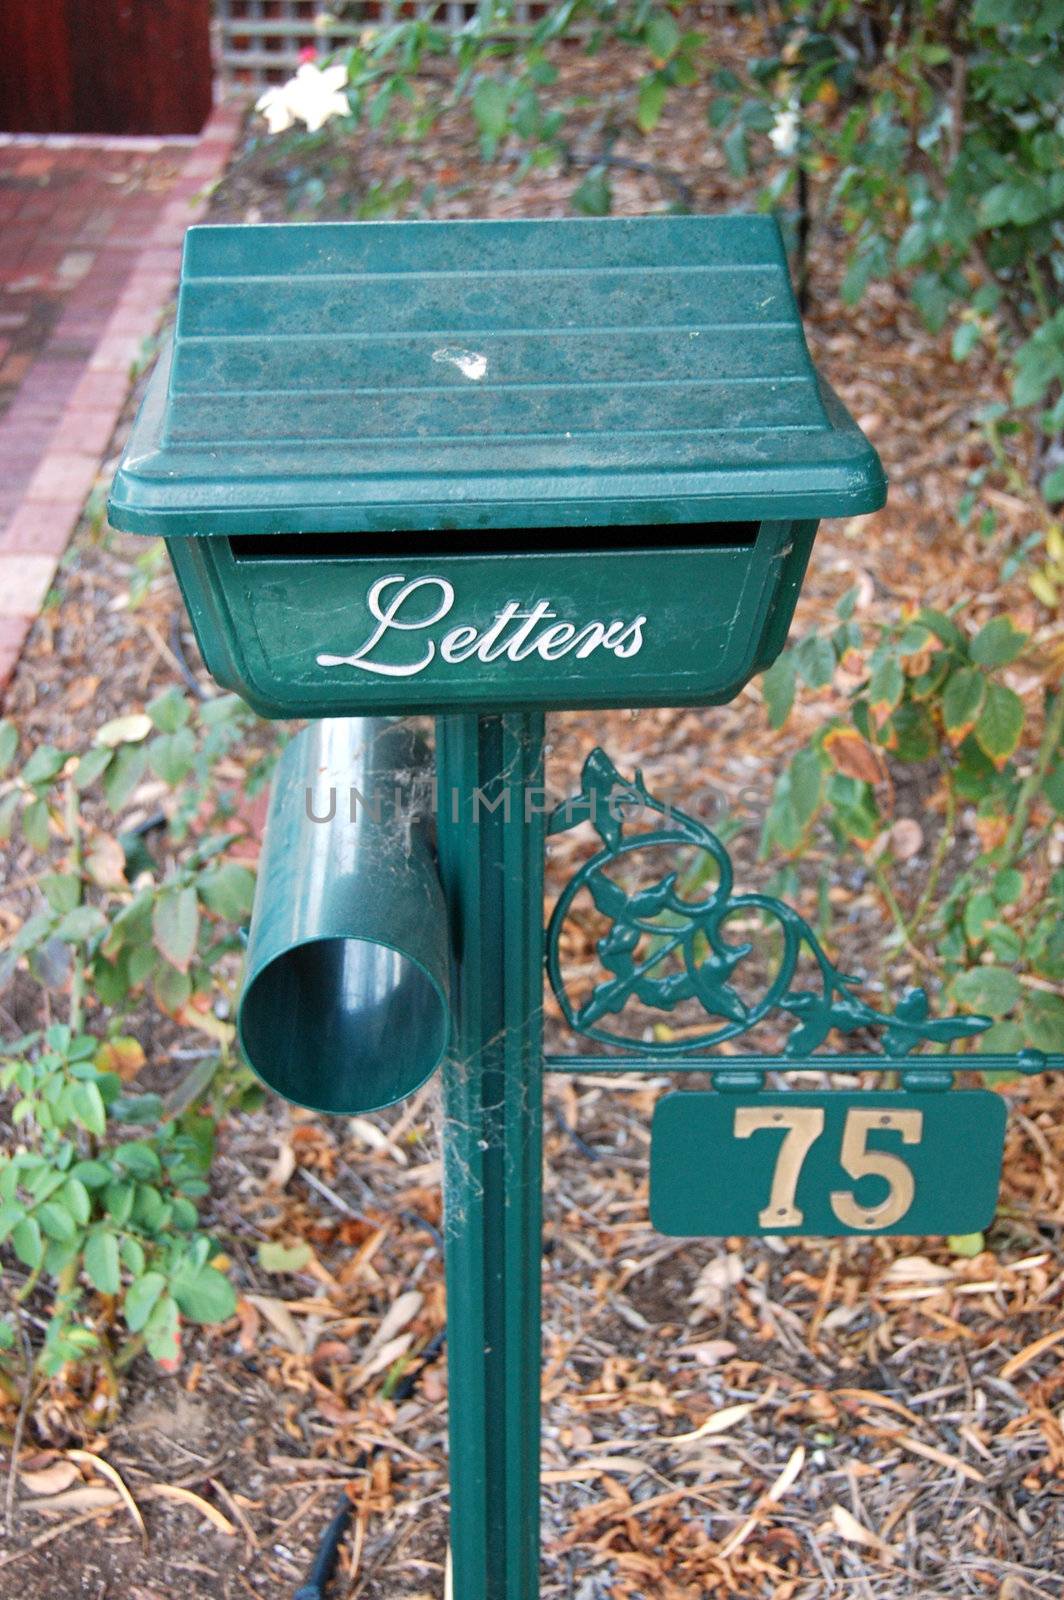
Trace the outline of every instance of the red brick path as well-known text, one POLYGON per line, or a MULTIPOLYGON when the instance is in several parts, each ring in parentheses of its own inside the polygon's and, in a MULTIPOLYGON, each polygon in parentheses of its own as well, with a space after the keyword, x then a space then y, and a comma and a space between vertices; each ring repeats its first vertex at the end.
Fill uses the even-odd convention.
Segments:
POLYGON ((184 231, 202 213, 205 189, 224 169, 240 122, 237 111, 222 106, 195 141, 20 139, 0 136, 0 692, 5 687, 95 480, 129 389, 132 369, 174 291, 184 231))

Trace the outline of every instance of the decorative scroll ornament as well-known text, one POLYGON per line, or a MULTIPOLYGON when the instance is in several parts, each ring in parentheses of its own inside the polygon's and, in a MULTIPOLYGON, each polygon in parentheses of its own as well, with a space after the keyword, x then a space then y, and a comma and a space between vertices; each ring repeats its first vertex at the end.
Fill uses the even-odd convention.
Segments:
MULTIPOLYGON (((603 750, 595 749, 584 762, 581 793, 555 809, 548 829, 553 835, 590 820, 603 845, 568 882, 556 906, 548 930, 548 968, 551 985, 569 1025, 575 1032, 609 1045, 637 1048, 641 1057, 666 1059, 715 1046, 746 1034, 772 1012, 787 1012, 796 1020, 781 1054, 788 1059, 808 1058, 823 1045, 831 1031, 879 1030, 885 1056, 901 1061, 921 1041, 944 1043, 984 1032, 993 1019, 980 1015, 931 1018, 925 990, 910 989, 890 1012, 878 1010, 860 997, 861 979, 836 970, 806 920, 788 904, 761 893, 735 893, 732 860, 720 839, 704 823, 651 797, 638 770, 633 782, 624 782, 603 750), (605 976, 579 1004, 567 992, 561 966, 561 934, 577 896, 585 888, 611 927, 595 944, 605 976), (718 874, 701 899, 681 892, 678 871, 671 871, 646 887, 627 893, 607 871, 624 857, 663 846, 700 849, 718 874), (739 993, 732 980, 754 949, 752 943, 728 940, 727 922, 752 912, 776 923, 782 935, 782 954, 761 998, 751 1003, 739 993), (667 1013, 682 1002, 695 1000, 710 1021, 702 1033, 685 1028, 683 1038, 646 1041, 612 1030, 605 1021, 623 1010, 630 999, 667 1013), (791 987, 802 952, 812 957, 819 972, 819 989, 791 987), (632 830, 631 822, 650 811, 666 820, 657 830, 632 830)), ((697 867, 687 879, 702 882, 697 867)))

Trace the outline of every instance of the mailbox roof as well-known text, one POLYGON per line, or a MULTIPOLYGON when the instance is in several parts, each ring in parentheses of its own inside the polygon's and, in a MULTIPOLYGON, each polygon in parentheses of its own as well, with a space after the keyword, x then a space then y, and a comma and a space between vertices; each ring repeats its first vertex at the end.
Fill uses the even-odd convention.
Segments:
POLYGON ((769 217, 661 217, 197 227, 186 236, 174 342, 159 362, 115 482, 110 517, 116 527, 159 534, 276 533, 804 518, 869 512, 883 503, 885 483, 876 453, 814 370, 804 338, 777 223, 769 217))

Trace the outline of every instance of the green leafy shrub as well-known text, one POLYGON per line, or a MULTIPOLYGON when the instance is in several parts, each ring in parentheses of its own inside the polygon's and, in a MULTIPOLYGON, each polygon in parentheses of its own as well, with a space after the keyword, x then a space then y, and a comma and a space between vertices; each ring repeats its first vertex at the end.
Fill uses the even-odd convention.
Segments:
MULTIPOLYGON (((713 115, 744 136, 732 168, 742 171, 749 146, 746 133, 757 110, 786 105, 797 119, 789 164, 773 175, 763 196, 777 204, 801 175, 821 180, 824 211, 840 221, 851 241, 842 297, 856 304, 873 278, 906 282, 915 308, 932 331, 951 325, 953 358, 963 361, 987 345, 1011 373, 1012 404, 1055 439, 1064 428, 1064 150, 1059 108, 1064 98, 1064 14, 1056 0, 978 0, 971 6, 943 7, 930 0, 896 10, 863 0, 793 0, 780 8, 776 51, 750 64, 748 82, 735 82, 713 115)), ((1049 502, 1064 500, 1064 467, 1050 467, 1041 486, 1049 502)))
MULTIPOLYGON (((463 107, 472 119, 483 160, 490 162, 503 153, 518 152, 518 177, 534 168, 557 165, 587 174, 573 180, 573 207, 590 214, 603 214, 613 205, 609 181, 612 147, 627 130, 638 136, 656 128, 671 90, 698 85, 703 75, 699 58, 706 41, 695 25, 698 8, 680 3, 650 4, 645 0, 564 0, 529 28, 516 20, 513 0, 485 0, 461 29, 445 28, 433 17, 404 17, 384 27, 363 29, 356 44, 332 58, 346 70, 347 115, 340 119, 342 132, 382 132, 413 144, 422 141, 445 114, 463 107), (597 104, 587 128, 588 99, 563 87, 559 64, 575 48, 593 57, 612 39, 637 54, 645 70, 635 83, 627 80, 597 104), (581 149, 575 148, 570 122, 574 111, 582 112, 581 149)), ((317 117, 333 117, 335 103, 321 85, 322 99, 294 96, 286 113, 284 86, 267 92, 259 103, 295 155, 309 154, 326 142, 317 117)), ((354 208, 359 216, 376 215, 413 198, 409 184, 374 191, 354 208)), ((324 198, 324 186, 309 192, 305 184, 300 191, 304 205, 324 198)), ((674 174, 664 173, 666 183, 683 191, 674 174)), ((341 18, 347 8, 341 3, 331 9, 341 18)))
POLYGON ((819 828, 827 828, 835 851, 867 863, 894 925, 886 954, 902 950, 940 978, 958 1008, 989 1014, 997 1020, 978 1047, 992 1051, 1064 1049, 1064 874, 1053 848, 1064 812, 1064 694, 1059 687, 1060 660, 1038 660, 1029 650, 1028 636, 1001 614, 969 635, 960 618, 927 609, 879 628, 873 641, 854 617, 855 592, 841 600, 832 630, 808 634, 783 653, 761 682, 771 721, 778 728, 788 720, 799 683, 813 690, 844 687, 847 709, 827 719, 779 778, 763 830, 762 851, 800 859, 819 828), (924 849, 924 825, 908 811, 906 769, 920 773, 920 818, 939 812, 938 836, 924 849), (1006 679, 1021 657, 1029 691, 1025 700, 1006 679), (914 887, 904 865, 916 856, 928 866, 914 887), (1031 674, 1040 674, 1042 691, 1030 694, 1031 674))
MULTIPOLYGON (((1064 138, 1058 110, 1064 99, 1064 16, 1057 0, 976 0, 973 5, 943 6, 929 0, 898 8, 876 0, 779 0, 750 32, 761 50, 739 65, 722 61, 702 8, 673 0, 565 0, 530 28, 519 25, 511 0, 484 0, 465 27, 453 31, 421 16, 362 31, 358 43, 335 59, 346 76, 345 93, 330 98, 348 135, 364 128, 419 142, 445 113, 464 106, 472 119, 485 162, 504 156, 517 176, 542 165, 571 171, 573 208, 595 215, 611 210, 613 169, 640 165, 661 179, 667 203, 684 208, 691 200, 682 174, 616 153, 654 131, 675 96, 696 90, 708 108, 707 138, 719 144, 733 176, 758 184, 756 203, 770 208, 797 202, 800 235, 821 217, 843 228, 850 241, 842 295, 855 304, 875 278, 906 283, 914 306, 931 330, 952 329, 952 354, 960 362, 987 347, 1008 372, 1014 410, 1052 442, 1064 431, 1064 138), (577 51, 595 57, 608 42, 628 50, 638 70, 617 73, 616 89, 590 102, 559 67, 577 51)), ((1034 471, 1050 504, 1064 499, 1064 469, 1050 448, 1037 453, 1034 471)), ((367 196, 368 215, 417 200, 408 184, 367 196)), ((1045 604, 1054 605, 1061 592, 1050 551, 1032 586, 1045 604)), ((284 135, 301 149, 326 137, 317 129, 284 135)), ((997 513, 986 505, 979 526, 992 533, 997 513)), ((1001 439, 1000 412, 985 417, 1001 439)), ((290 126, 298 107, 276 125, 290 126)))
POLYGON ((224 1321, 236 1307, 229 1281, 209 1262, 218 1250, 198 1228, 198 1201, 205 1193, 213 1146, 213 1120, 188 1114, 177 1120, 161 1120, 163 1106, 156 1096, 125 1097, 120 1074, 106 1069, 109 1048, 92 1035, 72 1033, 67 1025, 56 1025, 21 1040, 0 1069, 0 1089, 19 1094, 11 1115, 28 1143, 0 1159, 0 1240, 10 1240, 15 1256, 30 1272, 21 1294, 25 1297, 42 1274, 56 1283, 56 1296, 39 1359, 48 1375, 100 1348, 102 1332, 81 1316, 85 1284, 120 1308, 128 1335, 139 1335, 153 1357, 172 1368, 180 1358, 180 1314, 194 1322, 224 1321), (143 1137, 123 1137, 130 1122, 148 1125, 143 1137))
MULTIPOLYGON (((22 968, 36 984, 36 1010, 53 1019, 0 1050, 0 1091, 8 1098, 15 1141, 0 1158, 0 1237, 28 1273, 17 1297, 23 1303, 43 1278, 56 1290, 37 1361, 47 1375, 84 1358, 119 1366, 141 1347, 169 1366, 180 1359, 180 1321, 218 1322, 236 1305, 232 1287, 217 1266, 218 1248, 199 1226, 199 1202, 207 1192, 215 1118, 199 1105, 206 1093, 242 1097, 247 1079, 231 1072, 234 1029, 228 1018, 242 946, 238 927, 249 915, 255 877, 248 866, 226 854, 244 829, 230 827, 237 800, 220 782, 226 763, 255 720, 235 696, 219 697, 197 705, 169 690, 146 709, 103 725, 80 753, 39 745, 15 771, 19 738, 12 723, 0 723, 0 836, 19 838, 45 859, 34 883, 41 902, 0 952, 0 986, 22 968), (205 1035, 206 1047, 193 1069, 165 1095, 130 1091, 146 1057, 136 1028, 167 1026, 167 1019, 205 1035), (138 813, 142 824, 135 828, 118 820, 138 813)), ((262 777, 253 754, 251 788, 262 777)))

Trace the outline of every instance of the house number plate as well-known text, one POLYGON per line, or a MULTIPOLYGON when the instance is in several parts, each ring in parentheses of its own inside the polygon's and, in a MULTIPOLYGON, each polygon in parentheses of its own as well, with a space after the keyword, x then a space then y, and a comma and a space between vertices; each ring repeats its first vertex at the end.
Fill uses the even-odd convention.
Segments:
POLYGON ((709 1092, 680 1092, 667 1095, 656 1107, 652 1128, 650 1206, 652 1226, 669 1235, 743 1235, 961 1234, 978 1232, 990 1223, 997 1203, 1007 1106, 1001 1097, 988 1091, 813 1093, 797 1090, 748 1096, 709 1092))

